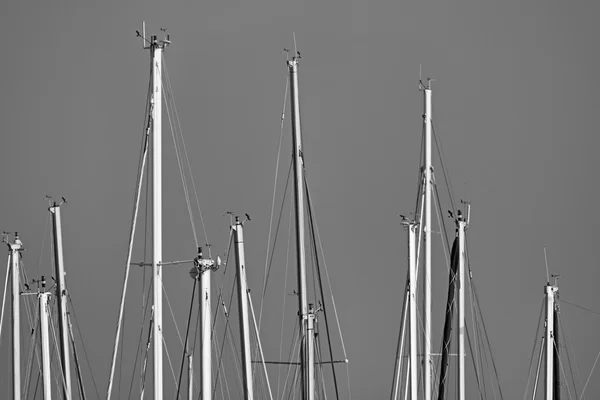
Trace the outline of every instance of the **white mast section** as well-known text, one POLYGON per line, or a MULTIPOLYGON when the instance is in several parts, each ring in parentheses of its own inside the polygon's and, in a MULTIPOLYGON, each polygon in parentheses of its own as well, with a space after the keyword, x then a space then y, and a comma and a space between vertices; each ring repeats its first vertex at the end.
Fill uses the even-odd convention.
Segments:
POLYGON ((11 265, 12 300, 12 355, 13 377, 13 396, 14 400, 21 400, 21 387, 20 350, 20 251, 24 250, 23 244, 19 238, 18 233, 15 233, 15 238, 13 243, 8 245, 10 249, 11 265))
POLYGON ((231 227, 235 232, 236 257, 237 271, 239 319, 240 321, 240 332, 242 348, 241 354, 244 390, 244 400, 253 400, 253 384, 251 363, 250 342, 250 335, 248 319, 249 316, 248 309, 246 270, 243 233, 243 226, 238 217, 235 217, 235 225, 231 227))
POLYGON ((314 333, 308 329, 309 321, 309 314, 307 297, 304 232, 304 167, 302 149, 302 139, 300 117, 297 68, 299 55, 287 61, 289 71, 290 85, 291 108, 293 139, 294 181, 295 185, 295 206, 296 238, 298 273, 298 288, 301 350, 300 361, 302 373, 303 400, 314 400, 314 364, 313 353, 308 345, 313 341, 307 336, 314 333))
POLYGON ((211 277, 210 273, 218 268, 220 263, 219 258, 216 266, 214 260, 202 258, 202 248, 198 247, 198 256, 193 260, 195 265, 190 271, 190 275, 200 283, 199 292, 200 333, 200 338, 201 344, 200 348, 201 364, 201 389, 200 387, 201 395, 200 399, 205 400, 212 400, 212 332, 211 325, 212 321, 211 304, 211 277))
POLYGON ((59 326, 62 371, 65 381, 65 385, 63 393, 65 399, 71 399, 71 374, 68 329, 67 312, 67 294, 65 282, 64 260, 63 253, 61 220, 60 205, 55 203, 49 210, 52 214, 53 222, 54 239, 55 271, 57 284, 56 287, 56 295, 58 300, 59 326))
POLYGON ((545 351, 545 361, 546 365, 545 372, 545 400, 553 400, 554 388, 554 373, 553 369, 554 365, 554 348, 555 344, 554 335, 554 319, 555 297, 559 287, 548 284, 545 286, 546 298, 546 308, 545 351))
POLYGON ((458 400, 465 400, 465 316, 465 295, 464 290, 466 286, 466 282, 464 278, 465 262, 466 257, 465 248, 465 231, 468 223, 459 212, 457 221, 459 238, 459 260, 458 273, 459 277, 458 298, 458 354, 459 358, 458 363, 459 368, 458 375, 459 380, 458 387, 458 400))
POLYGON ((418 352, 417 343, 417 297, 416 293, 417 279, 416 239, 416 233, 417 223, 411 222, 408 226, 409 240, 408 238, 409 258, 409 317, 409 321, 410 336, 409 334, 410 346, 409 350, 410 352, 410 400, 417 400, 418 390, 418 371, 417 356, 418 352))
POLYGON ((424 370, 425 400, 431 400, 432 378, 431 337, 431 228, 431 209, 432 177, 431 138, 431 120, 432 116, 431 109, 431 80, 429 79, 427 87, 423 88, 424 94, 424 109, 423 120, 425 131, 425 163, 424 167, 425 179, 425 237, 425 254, 424 277, 423 283, 424 287, 424 316, 425 320, 424 345, 424 370))
POLYGON ((193 356, 192 354, 188 354, 188 400, 193 400, 193 356))
POLYGON ((161 400, 163 393, 163 367, 162 363, 163 357, 162 314, 162 268, 160 264, 162 260, 162 136, 161 127, 162 105, 162 75, 161 71, 162 63, 163 43, 157 41, 156 36, 151 37, 152 73, 153 89, 151 98, 152 106, 152 179, 153 183, 152 190, 153 221, 152 226, 153 254, 152 260, 153 270, 153 294, 154 316, 153 330, 154 400, 161 400))
MULTIPOLYGON (((51 400, 51 381, 50 358, 50 344, 48 326, 49 328, 48 319, 48 306, 47 308, 49 293, 39 293, 39 300, 40 324, 41 335, 43 378, 43 388, 44 400, 51 400)), ((42 287, 42 291, 46 288, 42 287)))

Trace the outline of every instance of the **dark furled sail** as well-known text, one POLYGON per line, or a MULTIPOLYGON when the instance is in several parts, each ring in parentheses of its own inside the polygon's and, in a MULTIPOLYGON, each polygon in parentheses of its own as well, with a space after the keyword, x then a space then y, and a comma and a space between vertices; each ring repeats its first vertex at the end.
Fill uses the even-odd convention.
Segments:
POLYGON ((457 236, 453 243, 451 253, 451 262, 449 276, 449 282, 445 321, 442 348, 442 356, 439 387, 438 396, 438 400, 443 400, 445 395, 445 387, 448 376, 448 359, 450 347, 453 316, 455 301, 455 289, 457 281, 457 273, 459 262, 459 240, 457 236))

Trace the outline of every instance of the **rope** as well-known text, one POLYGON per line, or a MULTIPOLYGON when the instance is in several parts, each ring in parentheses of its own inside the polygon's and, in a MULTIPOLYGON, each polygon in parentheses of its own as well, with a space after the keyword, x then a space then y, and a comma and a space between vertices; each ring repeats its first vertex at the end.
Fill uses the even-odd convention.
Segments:
POLYGON ((259 321, 258 325, 260 329, 261 324, 265 293, 268 276, 268 258, 270 247, 275 200, 277 179, 278 175, 280 160, 282 139, 283 135, 285 112, 289 82, 287 75, 285 81, 286 82, 284 94, 284 98, 282 108, 280 126, 280 132, 277 155, 275 175, 274 180, 269 227, 268 240, 266 254, 263 286, 263 293, 261 300, 259 315, 259 321))
MULTIPOLYGON (((562 362, 561 361, 559 356, 558 359, 558 363, 560 367, 560 369, 565 380, 565 382, 564 382, 567 389, 567 393, 570 399, 572 399, 572 397, 569 388, 567 379, 562 362)), ((554 349, 558 354, 558 347, 556 341, 557 340, 553 340, 554 349)))
POLYGON ((442 170, 446 184, 451 204, 453 210, 456 210, 452 193, 453 192, 451 182, 449 176, 446 172, 446 168, 443 155, 443 150, 441 145, 441 141, 438 140, 436 132, 436 124, 433 118, 431 118, 432 126, 432 131, 434 139, 442 167, 442 170))

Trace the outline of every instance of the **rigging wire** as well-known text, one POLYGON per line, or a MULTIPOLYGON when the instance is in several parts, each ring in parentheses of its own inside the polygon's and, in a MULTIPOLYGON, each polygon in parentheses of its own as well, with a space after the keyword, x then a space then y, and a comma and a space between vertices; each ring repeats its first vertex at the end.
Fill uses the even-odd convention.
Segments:
MULTIPOLYGON (((558 363, 560 368, 560 372, 562 372, 562 374, 565 380, 564 379, 564 383, 567 389, 567 393, 570 399, 572 399, 571 393, 570 392, 566 374, 564 370, 563 364, 560 359, 560 357, 558 357, 558 363)), ((558 347, 556 341, 557 340, 553 340, 553 345, 554 349, 558 354, 558 347)))
MULTIPOLYGON (((314 225, 316 236, 318 240, 320 251, 322 256, 323 264, 330 294, 336 322, 342 348, 346 362, 347 375, 348 391, 349 400, 353 399, 352 398, 350 388, 350 378, 348 357, 344 343, 343 337, 340 324, 332 288, 327 266, 325 259, 325 256, 317 222, 315 219, 314 225)), ((310 196, 310 192, 307 184, 306 188, 307 194, 307 198, 311 197, 310 196)))
MULTIPOLYGON (((290 203, 289 213, 288 226, 288 237, 286 253, 285 273, 284 282, 283 296, 282 307, 282 313, 280 334, 279 355, 279 360, 282 360, 283 342, 284 329, 285 313, 285 309, 287 297, 288 269, 289 271, 289 259, 291 236, 292 216, 292 212, 293 208, 290 203)), ((279 398, 280 391, 281 363, 278 366, 277 391, 277 398, 279 398)), ((290 198, 290 202, 291 204, 291 196, 290 198)))
POLYGON ((86 361, 88 367, 92 378, 92 382, 96 393, 97 398, 100 398, 99 392, 96 383, 92 369, 90 363, 89 358, 85 344, 83 340, 83 336, 80 329, 77 318, 74 306, 69 292, 67 289, 67 294, 71 311, 69 314, 72 314, 74 319, 76 328, 79 333, 80 338, 86 361))
MULTIPOLYGON (((139 357, 143 352, 143 345, 142 338, 144 330, 144 323, 148 310, 148 306, 149 304, 148 299, 150 295, 153 285, 153 281, 151 278, 147 293, 142 291, 142 302, 143 306, 142 311, 142 322, 140 325, 140 331, 138 339, 138 345, 136 351, 136 356, 134 360, 134 363, 131 374, 132 378, 130 382, 128 398, 131 398, 132 391, 134 382, 133 377, 137 368, 137 365, 139 357)), ((150 330, 152 325, 152 318, 153 314, 151 312, 150 330)), ((142 364, 141 368, 145 368, 145 364, 142 364)), ((145 358, 144 362, 146 361, 147 355, 146 353, 145 358)), ((147 347, 146 352, 150 351, 147 347)), ((149 341, 146 345, 149 346, 149 341)), ((144 281, 144 287, 145 285, 145 278, 144 281)), ((142 371, 142 375, 144 374, 142 371)))
POLYGON ((287 75, 285 78, 285 88, 280 123, 280 132, 277 156, 272 198, 271 205, 271 211, 270 215, 268 239, 266 252, 263 287, 263 293, 261 300, 258 325, 260 330, 262 320, 262 316, 264 300, 268 275, 268 265, 272 228, 275 201, 276 189, 280 160, 282 140, 283 136, 285 113, 289 83, 287 75))
POLYGON ((183 372, 184 365, 186 353, 189 353, 188 344, 188 338, 189 334, 193 308, 196 289, 197 279, 194 280, 190 305, 187 324, 185 339, 185 343, 183 352, 182 359, 177 386, 177 392, 175 398, 179 398, 179 396, 181 385, 181 380, 183 372))
MULTIPOLYGON (((278 234, 281 222, 281 218, 289 184, 291 172, 293 164, 293 159, 291 159, 287 178, 280 210, 278 221, 275 232, 275 236, 271 253, 270 261, 268 267, 264 281, 262 294, 261 297, 261 303, 262 303, 266 294, 266 289, 268 282, 273 261, 273 256, 275 249, 276 241, 277 243, 278 234)), ((261 316, 259 312, 259 327, 260 329, 261 316)))
POLYGON ((530 358, 530 361, 528 369, 528 378, 525 390, 524 399, 525 400, 527 396, 527 393, 529 389, 530 379, 531 379, 532 367, 535 354, 535 351, 537 347, 537 341, 539 329, 541 324, 544 307, 544 302, 542 299, 538 321, 535 332, 534 340, 534 344, 530 358))
MULTIPOLYGON (((578 399, 580 398, 577 392, 577 386, 575 381, 575 377, 573 373, 573 367, 571 363, 571 359, 569 355, 569 348, 570 346, 568 342, 566 334, 565 329, 562 323, 562 318, 560 317, 560 313, 557 314, 560 329, 562 337, 565 343, 565 348, 570 371, 571 371, 571 377, 575 394, 575 398, 578 399)), ((578 369, 577 370, 577 365, 575 362, 575 368, 576 368, 575 372, 577 375, 578 383, 581 384, 581 381, 578 369)), ((560 297, 559 300, 560 303, 560 297)))
POLYGON ((600 352, 599 352, 596 358, 589 375, 583 388, 581 395, 581 399, 585 398, 583 396, 587 387, 591 377, 593 373, 597 363, 600 356, 600 352))
POLYGON ((441 144, 441 140, 438 139, 436 131, 437 131, 436 127, 437 125, 434 119, 431 117, 432 127, 432 131, 437 150, 438 150, 438 155, 442 166, 442 170, 448 191, 449 197, 451 204, 453 210, 456 210, 453 195, 453 191, 450 179, 449 174, 446 173, 447 168, 445 164, 443 153, 443 148, 441 144))
POLYGON ((561 298, 560 301, 561 303, 565 303, 575 307, 591 313, 596 315, 600 315, 600 312, 595 311, 590 309, 576 304, 565 300, 561 298))
MULTIPOLYGON (((123 287, 120 306, 114 345, 113 348, 113 353, 107 391, 107 400, 110 400, 112 389, 113 379, 119 342, 119 338, 121 335, 121 327, 123 319, 124 305, 127 289, 127 285, 129 277, 131 259, 133 247, 133 243, 141 190, 141 184, 143 176, 144 165, 147 157, 149 136, 151 126, 153 107, 150 103, 152 80, 150 78, 149 83, 146 107, 147 113, 147 124, 143 134, 142 142, 140 152, 140 157, 136 181, 135 200, 134 206, 132 212, 132 216, 129 235, 129 242, 124 277, 123 287)), ((152 66, 149 73, 152 77, 152 66)))
MULTIPOLYGON (((339 392, 336 374, 331 341, 331 337, 326 309, 322 278, 320 268, 317 251, 317 246, 315 230, 314 213, 307 180, 305 173, 304 183, 307 196, 308 215, 309 219, 310 235, 312 239, 311 245, 314 250, 314 264, 316 268, 321 298, 322 302, 321 306, 324 318, 329 350, 330 360, 332 363, 332 369, 336 398, 339 400, 339 392)), ((316 294, 316 287, 315 292, 316 294)))
MULTIPOLYGON (((164 67, 165 71, 165 75, 173 103, 173 107, 176 121, 179 128, 182 144, 184 149, 184 153, 190 176, 191 177, 192 187, 194 191, 196 201, 206 243, 209 243, 202 212, 201 211, 199 200, 195 184, 192 173, 191 166, 188 155, 183 134, 181 127, 180 121, 177 110, 175 106, 175 101, 171 84, 166 65, 166 62, 163 62, 164 67)), ((209 257, 211 256, 210 245, 209 248, 209 257)), ((163 55, 163 61, 164 59, 164 53, 163 55)))
POLYGON ((176 131, 174 127, 169 106, 170 106, 171 99, 168 92, 168 87, 165 89, 163 85, 163 92, 168 100, 166 109, 172 136, 178 166, 182 182, 182 186, 184 191, 184 195, 188 212, 191 227, 196 247, 198 247, 198 240, 192 212, 187 184, 184 170, 183 169, 181 158, 182 158, 181 154, 176 137, 176 131))

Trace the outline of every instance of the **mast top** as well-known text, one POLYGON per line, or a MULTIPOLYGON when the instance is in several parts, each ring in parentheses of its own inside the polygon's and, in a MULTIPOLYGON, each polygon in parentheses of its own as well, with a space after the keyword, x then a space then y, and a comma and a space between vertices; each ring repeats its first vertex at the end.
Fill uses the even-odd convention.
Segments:
POLYGON ((170 35, 166 33, 168 29, 164 28, 159 29, 164 33, 164 37, 162 40, 158 40, 156 35, 151 35, 149 41, 146 37, 145 28, 145 22, 143 22, 142 33, 136 30, 136 36, 142 38, 142 42, 143 44, 142 48, 145 49, 158 48, 163 49, 167 47, 167 46, 171 44, 170 35))

